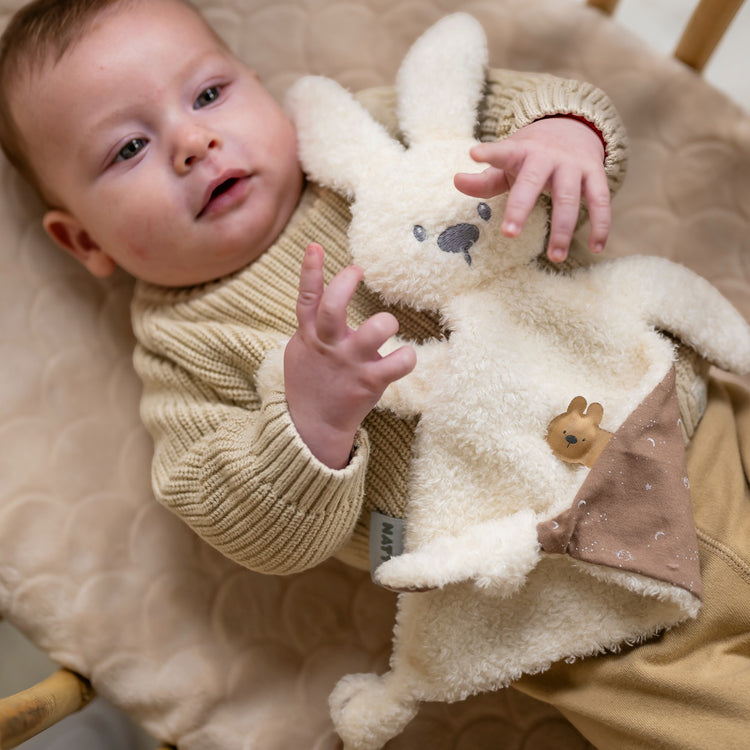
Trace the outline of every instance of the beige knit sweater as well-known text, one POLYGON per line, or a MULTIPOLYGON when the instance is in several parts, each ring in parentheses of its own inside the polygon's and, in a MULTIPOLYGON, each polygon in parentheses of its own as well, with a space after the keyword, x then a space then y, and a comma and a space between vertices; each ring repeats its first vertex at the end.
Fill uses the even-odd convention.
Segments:
MULTIPOLYGON (((281 391, 263 402, 256 391, 255 375, 267 352, 280 346, 296 330, 295 305, 303 248, 313 240, 325 247, 327 280, 349 263, 346 235, 349 220, 348 205, 339 195, 309 184, 291 221, 276 243, 251 265, 217 282, 186 289, 168 289, 139 282, 131 307, 136 340, 135 367, 143 381, 142 417, 154 440, 153 487, 158 500, 182 518, 202 538, 239 564, 261 572, 284 574, 301 571, 334 555, 358 567, 367 567, 369 511, 373 509, 397 517, 403 515, 414 424, 375 409, 359 431, 352 460, 344 470, 332 470, 315 459, 295 431, 281 391)), ((486 140, 504 137, 546 114, 571 113, 585 118, 601 132, 606 144, 606 167, 611 189, 615 191, 624 176, 627 147, 623 127, 607 96, 593 86, 543 75, 491 71, 478 137, 486 140)), ((440 335, 438 324, 427 316, 399 308, 400 335, 417 340, 440 335)), ((391 88, 370 91, 360 98, 395 134, 394 93, 391 88)), ((350 324, 356 327, 384 305, 361 284, 350 308, 350 324)))

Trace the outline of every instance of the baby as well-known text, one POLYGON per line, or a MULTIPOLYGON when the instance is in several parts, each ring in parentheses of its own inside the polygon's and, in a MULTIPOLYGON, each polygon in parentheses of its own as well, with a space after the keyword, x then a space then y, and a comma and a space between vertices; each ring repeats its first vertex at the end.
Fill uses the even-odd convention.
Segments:
MULTIPOLYGON (((350 265, 346 242, 349 209, 343 198, 305 181, 297 161, 295 129, 252 72, 233 55, 190 6, 179 0, 37 0, 15 16, 3 37, 0 52, 0 143, 13 164, 32 182, 49 206, 43 223, 51 238, 95 275, 105 277, 118 265, 138 279, 132 307, 136 339, 135 365, 144 383, 142 416, 155 441, 153 481, 156 496, 207 541, 240 564, 264 572, 291 574, 333 556, 366 568, 369 511, 399 517, 404 509, 413 425, 372 407, 388 383, 409 371, 414 359, 408 348, 381 360, 377 347, 400 326, 401 336, 417 340, 442 334, 436 321, 408 310, 385 311, 350 265), (256 374, 266 354, 288 339, 284 393, 258 387, 256 374)), ((740 457, 750 457, 750 397, 712 386, 707 412, 690 448, 691 487, 699 530, 706 600, 697 621, 620 655, 557 665, 543 674, 527 678, 517 687, 559 707, 599 748, 739 747, 747 735, 749 570, 747 537, 750 496, 740 457)), ((542 189, 551 191, 553 208, 548 254, 554 262, 565 258, 583 194, 591 215, 591 250, 603 247, 609 227, 609 195, 624 175, 625 140, 621 123, 605 95, 590 85, 543 76, 490 70, 474 158, 490 165, 483 173, 456 176, 457 188, 480 197, 509 190, 504 233, 516 235, 542 189)), ((394 123, 390 88, 363 93, 360 100, 387 125, 394 123)))
MULTIPOLYGON (((377 350, 396 332, 416 340, 441 334, 437 321, 408 310, 384 311, 378 299, 359 284, 363 273, 349 264, 346 247, 347 205, 341 197, 305 181, 297 158, 295 128, 252 71, 232 53, 190 5, 180 0, 36 0, 17 14, 4 34, 0 67, 0 140, 9 159, 33 184, 49 206, 42 222, 51 239, 96 276, 107 277, 118 265, 138 279, 132 307, 136 338, 135 366, 144 383, 142 416, 155 441, 153 483, 156 496, 211 544, 242 565, 262 572, 291 574, 335 555, 361 568, 367 565, 367 526, 370 510, 398 517, 403 510, 413 424, 373 409, 387 385, 412 370, 416 357, 408 345, 383 358, 377 350), (267 352, 287 339, 284 392, 259 395, 256 373, 267 352)), ((609 229, 609 196, 624 174, 625 140, 621 124, 606 96, 590 85, 543 76, 491 71, 479 131, 484 142, 471 156, 489 165, 482 173, 456 175, 456 188, 479 198, 510 190, 502 231, 517 236, 542 190, 550 190, 553 207, 548 255, 556 263, 566 258, 583 196, 591 217, 590 249, 601 251, 609 229)), ((393 92, 383 89, 364 95, 363 102, 385 122, 389 119, 393 92)))

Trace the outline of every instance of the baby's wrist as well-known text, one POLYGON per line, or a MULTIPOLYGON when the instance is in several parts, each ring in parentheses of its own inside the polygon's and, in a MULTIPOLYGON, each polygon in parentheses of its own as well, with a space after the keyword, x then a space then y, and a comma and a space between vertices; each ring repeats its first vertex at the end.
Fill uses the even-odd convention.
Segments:
POLYGON ((589 128, 600 140, 604 153, 604 158, 606 161, 607 153, 607 142, 604 135, 597 125, 583 116, 570 113, 559 113, 542 117, 536 121, 551 119, 556 119, 560 118, 565 119, 570 119, 581 123, 589 128))
POLYGON ((315 458, 326 466, 334 470, 344 469, 350 462, 355 452, 355 439, 357 431, 341 430, 318 422, 312 425, 306 425, 297 421, 292 414, 292 421, 300 437, 310 452, 315 458))

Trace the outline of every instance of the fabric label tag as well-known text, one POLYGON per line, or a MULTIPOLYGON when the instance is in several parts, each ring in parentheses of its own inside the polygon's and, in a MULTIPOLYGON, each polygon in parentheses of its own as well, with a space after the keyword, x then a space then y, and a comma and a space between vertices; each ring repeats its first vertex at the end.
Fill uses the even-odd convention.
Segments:
POLYGON ((370 533, 369 540, 370 566, 371 576, 379 565, 388 560, 403 553, 404 520, 388 516, 372 510, 370 520, 370 533))

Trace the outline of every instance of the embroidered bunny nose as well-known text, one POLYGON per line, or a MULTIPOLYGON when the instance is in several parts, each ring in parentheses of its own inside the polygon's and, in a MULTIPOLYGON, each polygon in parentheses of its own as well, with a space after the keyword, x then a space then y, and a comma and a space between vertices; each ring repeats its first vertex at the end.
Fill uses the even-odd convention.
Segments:
POLYGON ((473 245, 479 238, 479 230, 475 225, 468 223, 461 223, 449 227, 440 234, 437 241, 438 246, 443 252, 458 253, 462 253, 467 263, 471 265, 471 256, 469 251, 473 245))

